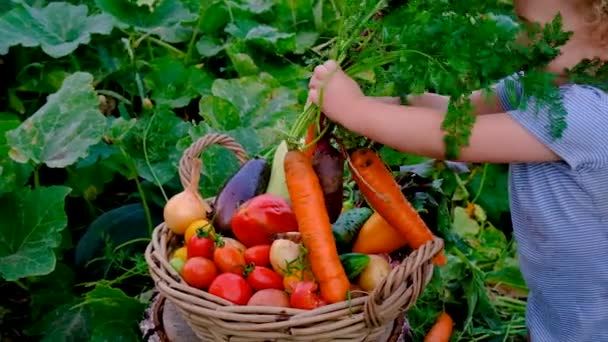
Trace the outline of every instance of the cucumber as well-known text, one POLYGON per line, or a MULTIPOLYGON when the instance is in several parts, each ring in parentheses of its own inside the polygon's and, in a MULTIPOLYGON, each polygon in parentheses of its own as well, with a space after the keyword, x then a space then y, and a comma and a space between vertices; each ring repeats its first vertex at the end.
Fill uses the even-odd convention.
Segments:
POLYGON ((364 223, 370 218, 373 212, 370 208, 363 207, 361 208, 354 208, 346 211, 339 216, 335 223, 332 224, 332 231, 337 247, 339 251, 350 251, 350 247, 364 223))
POLYGON ((371 258, 369 255, 360 253, 347 253, 339 255, 339 257, 341 262, 347 276, 350 281, 352 281, 367 267, 370 262, 371 258))

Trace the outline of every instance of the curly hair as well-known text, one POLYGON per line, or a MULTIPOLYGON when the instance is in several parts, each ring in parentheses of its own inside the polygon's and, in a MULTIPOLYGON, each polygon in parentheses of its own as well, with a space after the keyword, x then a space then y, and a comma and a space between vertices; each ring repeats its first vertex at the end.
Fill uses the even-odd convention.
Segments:
POLYGON ((591 26, 593 34, 604 44, 608 45, 608 0, 586 0, 588 6, 589 14, 589 23, 591 26))

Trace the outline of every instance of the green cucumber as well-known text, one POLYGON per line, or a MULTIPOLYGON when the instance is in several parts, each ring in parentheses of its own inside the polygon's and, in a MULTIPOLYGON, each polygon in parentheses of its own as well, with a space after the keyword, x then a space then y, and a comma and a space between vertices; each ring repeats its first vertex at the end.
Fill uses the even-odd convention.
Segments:
POLYGON ((332 224, 332 231, 338 250, 343 251, 349 251, 352 244, 364 223, 370 218, 373 212, 370 208, 363 207, 361 208, 354 208, 346 211, 339 216, 335 223, 332 224))
POLYGON ((352 281, 367 267, 371 260, 371 258, 369 255, 361 253, 347 253, 339 255, 339 257, 341 262, 347 276, 350 281, 352 281))

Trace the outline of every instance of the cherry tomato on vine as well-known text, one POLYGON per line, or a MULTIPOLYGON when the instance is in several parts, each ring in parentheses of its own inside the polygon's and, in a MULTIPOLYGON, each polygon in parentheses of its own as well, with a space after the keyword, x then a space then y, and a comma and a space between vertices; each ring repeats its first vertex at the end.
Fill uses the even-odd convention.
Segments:
POLYGON ((212 259, 215 247, 215 243, 213 239, 207 231, 199 230, 197 234, 191 236, 187 243, 188 258, 198 257, 202 257, 212 259))

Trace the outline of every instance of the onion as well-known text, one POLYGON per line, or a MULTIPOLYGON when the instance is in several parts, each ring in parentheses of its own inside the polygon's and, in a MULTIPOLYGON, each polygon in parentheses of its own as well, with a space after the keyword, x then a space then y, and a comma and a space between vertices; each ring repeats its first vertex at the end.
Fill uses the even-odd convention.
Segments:
POLYGON ((202 162, 198 159, 194 159, 191 174, 191 182, 183 191, 171 197, 165 206, 163 215, 165 223, 175 234, 183 235, 188 226, 196 220, 205 219, 207 215, 211 210, 210 206, 202 198, 198 190, 201 166, 202 162))
POLYGON ((301 249, 301 245, 289 240, 285 239, 280 239, 274 241, 271 245, 269 259, 273 270, 279 274, 279 275, 284 276, 289 264, 300 257, 301 249))

